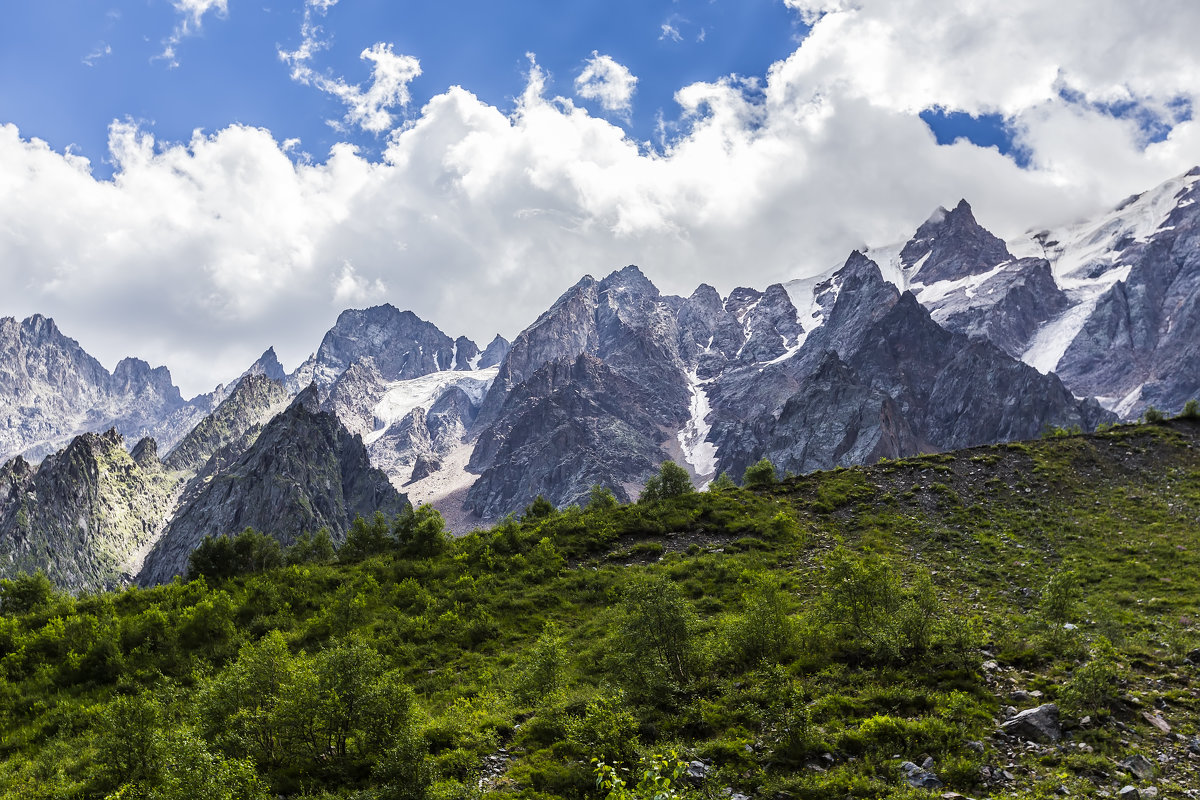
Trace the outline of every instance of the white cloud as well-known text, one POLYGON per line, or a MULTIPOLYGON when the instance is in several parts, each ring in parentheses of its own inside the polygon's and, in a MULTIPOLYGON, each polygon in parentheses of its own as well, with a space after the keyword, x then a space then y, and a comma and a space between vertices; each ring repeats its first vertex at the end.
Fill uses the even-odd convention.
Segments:
POLYGON ((94 66, 96 62, 105 57, 112 54, 112 47, 106 43, 101 42, 88 54, 82 59, 82 63, 90 67, 94 66))
POLYGON ((632 108, 632 99, 638 80, 629 69, 609 56, 593 51, 592 56, 585 64, 584 70, 575 78, 575 92, 580 98, 597 101, 606 112, 628 115, 632 108))
POLYGON ((164 49, 158 57, 167 61, 169 67, 176 67, 179 63, 176 56, 176 48, 184 38, 193 35, 202 28, 203 18, 210 13, 215 13, 222 18, 228 15, 227 0, 172 0, 172 5, 181 18, 168 38, 163 41, 164 49))
POLYGON ((660 25, 660 32, 659 41, 668 39, 675 42, 681 42, 683 37, 678 28, 670 22, 665 22, 660 25))
POLYGON ((360 58, 371 63, 371 78, 366 88, 317 71, 310 65, 317 51, 328 47, 328 43, 321 38, 322 30, 314 21, 314 14, 323 15, 339 0, 306 0, 301 33, 301 45, 294 51, 278 50, 281 60, 290 65, 292 79, 338 98, 347 107, 343 122, 377 134, 385 132, 394 124, 393 108, 408 106, 411 100, 408 85, 422 73, 419 61, 413 57, 395 53, 391 44, 377 43, 361 52, 360 58))
POLYGON ((1149 143, 1135 117, 1116 118, 1107 110, 1122 100, 1167 115, 1178 96, 1200 105, 1200 57, 1188 33, 1200 26, 1200 7, 1189 0, 1162 0, 1162 15, 1140 14, 1122 0, 953 4, 897 0, 861 0, 854 10, 794 1, 797 12, 821 8, 809 38, 759 82, 732 78, 681 88, 682 132, 660 152, 647 152, 611 123, 565 99, 546 96, 544 76, 535 64, 515 110, 507 114, 458 87, 439 95, 388 137, 383 161, 371 162, 346 145, 337 147, 325 163, 295 163, 267 131, 236 126, 180 144, 160 143, 129 122, 112 126, 113 181, 93 179, 86 161, 0 126, 0 314, 46 313, 109 366, 126 354, 169 365, 188 391, 201 391, 239 374, 270 343, 290 367, 312 351, 343 305, 389 301, 438 324, 445 332, 487 342, 496 331, 512 337, 585 272, 599 275, 629 263, 639 263, 665 292, 688 293, 703 280, 724 291, 807 275, 843 260, 851 247, 906 239, 934 207, 968 197, 982 223, 1005 236, 1093 212, 1193 166, 1200 157, 1200 124, 1173 116, 1165 139, 1149 143), (965 141, 940 147, 916 112, 931 107, 1003 114, 1030 155, 1030 168, 965 141))

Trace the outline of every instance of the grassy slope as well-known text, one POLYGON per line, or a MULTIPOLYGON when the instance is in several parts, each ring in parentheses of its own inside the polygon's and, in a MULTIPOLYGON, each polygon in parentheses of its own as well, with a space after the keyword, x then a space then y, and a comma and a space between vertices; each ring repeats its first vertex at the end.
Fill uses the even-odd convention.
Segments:
MULTIPOLYGON (((984 448, 788 479, 764 494, 735 490, 603 511, 570 511, 465 537, 436 559, 412 560, 385 553, 355 564, 299 565, 210 587, 199 583, 55 601, 28 614, 0 619, 3 729, 0 787, 9 796, 104 796, 98 732, 115 696, 151 692, 163 699, 173 725, 195 713, 197 687, 229 665, 242 644, 279 629, 294 652, 317 653, 355 632, 366 639, 416 692, 443 795, 468 794, 481 776, 490 792, 582 797, 593 783, 586 758, 632 742, 643 752, 675 751, 708 761, 711 775, 694 791, 714 795, 726 786, 760 797, 927 796, 906 786, 897 760, 930 757, 947 788, 974 796, 1093 795, 1131 782, 1170 794, 1200 787, 1187 744, 1196 731, 1195 668, 1184 657, 1200 644, 1195 619, 1200 592, 1200 425, 1182 421, 984 448), (885 626, 856 638, 829 615, 829 565, 840 543, 853 553, 877 553, 911 591, 930 574, 937 600, 925 613, 933 634, 928 652, 880 654, 880 642, 900 634, 885 626), (648 686, 631 667, 653 663, 651 656, 622 657, 622 601, 636 577, 663 575, 681 590, 695 614, 687 678, 648 686), (796 633, 792 645, 753 665, 740 658, 763 596, 752 589, 766 574, 783 587, 783 620, 796 633), (1068 738, 1058 745, 1030 745, 994 735, 1005 715, 1040 701, 1014 692, 1037 692, 1062 704, 1068 738), (549 621, 557 626, 558 651, 567 655, 558 692, 527 691, 535 643, 549 621), (1082 702, 1065 691, 1084 663, 1101 661, 1102 636, 1116 647, 1104 680, 1114 697, 1082 702), (1065 569, 1079 575, 1071 632, 1049 617, 1041 602, 1048 579, 1065 569), (1160 766, 1152 779, 1131 779, 1116 762, 1140 752, 1160 766), (1169 736, 1151 725, 1142 712, 1160 715, 1172 728, 1169 736)), ((372 783, 364 771, 348 784, 263 770, 276 792, 346 792, 372 783)))

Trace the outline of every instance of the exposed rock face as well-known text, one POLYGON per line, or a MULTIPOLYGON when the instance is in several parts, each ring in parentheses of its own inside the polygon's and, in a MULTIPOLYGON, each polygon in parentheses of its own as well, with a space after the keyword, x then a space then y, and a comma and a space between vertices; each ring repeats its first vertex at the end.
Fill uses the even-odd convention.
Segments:
POLYGON ((901 252, 901 262, 907 268, 917 268, 914 279, 926 285, 945 280, 957 280, 988 271, 1002 263, 1013 259, 1004 242, 980 226, 975 220, 972 209, 966 200, 962 200, 951 212, 940 207, 917 231, 901 252))
POLYGON ((477 363, 481 354, 477 345, 473 341, 461 336, 454 342, 454 356, 452 368, 456 370, 471 370, 473 364, 477 363))
POLYGON ((499 365, 507 354, 510 348, 510 344, 507 340, 497 334, 482 353, 477 368, 487 368, 499 365))
MULTIPOLYGON (((1064 381, 1077 393, 1107 397, 1125 417, 1136 417, 1149 405, 1175 412, 1189 399, 1200 397, 1200 302, 1200 180, 1200 170, 1194 170, 1168 187, 1178 189, 1164 206, 1168 209, 1156 228, 1136 238, 1120 240, 1112 263, 1128 266, 1128 275, 1101 295, 1094 308, 1056 366, 1064 381)), ((1131 212, 1143 203, 1135 200, 1131 212)))
POLYGON ((803 472, 915 453, 958 448, 992 441, 1036 437, 1046 425, 1093 427, 1108 416, 1094 403, 1078 402, 1055 377, 1043 375, 1008 356, 989 343, 972 340, 938 326, 910 292, 900 295, 873 263, 856 252, 830 282, 838 292, 824 325, 811 334, 795 357, 759 370, 735 370, 723 375, 709 393, 717 416, 713 427, 722 469, 736 476, 764 455, 782 469, 803 472))
POLYGON ((469 468, 483 473, 468 493, 467 506, 482 517, 493 518, 521 507, 540 494, 558 506, 584 500, 593 484, 609 486, 623 499, 629 499, 622 485, 642 478, 664 458, 659 446, 666 438, 652 410, 656 406, 650 391, 592 356, 582 354, 573 361, 551 361, 507 394, 498 422, 483 432, 473 453, 469 468))
POLYGON ((185 405, 166 368, 153 369, 142 360, 123 359, 112 374, 71 339, 62 334, 52 320, 36 314, 20 323, 11 318, 0 319, 0 457, 7 458, 20 452, 35 459, 59 449, 78 433, 112 427, 134 439, 154 432, 158 423, 185 405))
POLYGON ((619 373, 652 391, 654 410, 664 424, 679 423, 688 400, 685 366, 678 354, 679 331, 673 304, 664 300, 655 286, 634 266, 629 266, 598 282, 589 275, 569 290, 543 315, 515 339, 483 404, 479 417, 483 425, 496 421, 508 392, 550 361, 573 362, 581 353, 594 356, 619 373))
POLYGON ((1030 258, 1016 261, 978 282, 968 282, 944 292, 919 291, 917 296, 931 312, 934 319, 949 330, 962 333, 973 339, 990 341, 1011 356, 1018 358, 1028 349, 1029 344, 1041 325, 1067 309, 1070 304, 1066 294, 1055 283, 1049 262, 1043 259, 1030 258))
POLYGON ((370 356, 364 356, 351 364, 334 382, 323 404, 323 409, 335 414, 351 432, 365 437, 375 429, 375 416, 373 410, 389 387, 370 356))
POLYGON ((21 456, 0 467, 0 573, 5 576, 42 569, 57 586, 77 591, 94 591, 122 585, 136 573, 140 552, 154 540, 168 517, 183 478, 164 471, 157 458, 153 440, 141 440, 131 454, 125 450, 123 437, 113 429, 103 434, 85 434, 74 439, 66 449, 46 457, 35 471, 21 456))
POLYGON ((382 511, 388 515, 399 512, 406 502, 381 471, 372 467, 360 438, 349 433, 332 414, 321 411, 315 387, 311 387, 268 424, 247 451, 235 463, 212 477, 180 510, 148 556, 138 580, 148 585, 164 581, 185 570, 189 553, 208 535, 233 533, 249 526, 278 538, 285 545, 292 544, 302 532, 328 528, 336 541, 342 539, 355 515, 382 511))
POLYGON ((282 382, 261 372, 251 372, 240 380, 232 393, 209 415, 202 420, 169 454, 164 462, 169 469, 195 473, 219 450, 241 439, 247 431, 263 424, 286 406, 289 396, 282 382))
POLYGON ((455 365, 455 342, 431 323, 425 322, 410 311, 400 311, 389 304, 361 310, 347 310, 340 315, 335 325, 325 336, 315 355, 312 367, 313 379, 321 386, 329 386, 354 362, 366 356, 371 357, 384 380, 404 380, 443 370, 453 369, 455 365))

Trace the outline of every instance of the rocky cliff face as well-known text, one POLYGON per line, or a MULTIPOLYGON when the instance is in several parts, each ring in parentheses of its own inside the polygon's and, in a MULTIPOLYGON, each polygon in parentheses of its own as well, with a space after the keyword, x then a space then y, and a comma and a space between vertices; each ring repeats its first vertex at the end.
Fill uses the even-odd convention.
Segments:
POLYGON ((290 397, 281 381, 270 377, 264 372, 249 372, 238 383, 231 394, 209 415, 199 422, 168 455, 164 461, 166 468, 193 474, 200 470, 216 452, 243 438, 247 431, 259 427, 285 408, 290 397))
MULTIPOLYGON (((312 380, 323 386, 331 385, 353 363, 364 357, 371 357, 380 375, 387 381, 410 379, 438 371, 455 369, 456 342, 431 323, 422 320, 410 311, 400 311, 389 304, 361 310, 347 310, 340 315, 335 325, 325 336, 313 359, 312 366, 312 380)), ((478 348, 467 339, 463 347, 477 352, 478 348)))
POLYGON ((989 342, 973 340, 939 326, 910 292, 900 293, 864 255, 855 253, 818 293, 836 293, 825 320, 794 356, 757 373, 739 369, 722 376, 709 392, 716 416, 713 436, 718 446, 719 466, 734 476, 765 455, 781 469, 802 472, 1001 440, 1036 437, 1046 425, 1091 427, 1108 417, 1096 404, 1077 401, 1055 376, 1045 376, 1005 354, 989 342))
POLYGON ((20 456, 0 466, 0 562, 5 576, 42 569, 57 585, 76 590, 97 590, 114 587, 130 580, 139 568, 140 556, 159 534, 169 516, 175 497, 182 485, 182 477, 163 469, 152 440, 142 440, 131 453, 126 451, 123 438, 114 429, 104 434, 85 434, 74 439, 66 449, 45 458, 35 470, 20 456))
POLYGON ((285 545, 293 543, 303 532, 328 528, 336 541, 343 539, 355 514, 368 515, 379 509, 390 516, 399 512, 406 502, 381 471, 372 467, 360 438, 348 432, 333 415, 320 410, 316 387, 311 387, 266 426, 246 452, 232 464, 214 476, 184 504, 147 557, 138 580, 148 584, 164 581, 185 570, 189 553, 208 535, 235 533, 249 526, 274 536, 285 545))
POLYGON ((1076 268, 1072 276, 1096 275, 1095 280, 1118 277, 1100 296, 1054 367, 1076 393, 1101 396, 1124 417, 1137 416, 1149 405, 1177 412, 1187 400, 1200 396, 1200 293, 1200 167, 1130 202, 1116 213, 1120 235, 1106 259, 1095 259, 1076 268))
POLYGON ((653 410, 656 404, 650 390, 593 357, 583 353, 572 361, 558 360, 545 364, 508 394, 499 415, 499 421, 483 432, 471 457, 470 470, 482 473, 468 494, 467 505, 482 518, 494 518, 521 507, 540 494, 559 506, 584 500, 594 484, 610 486, 621 499, 630 499, 624 485, 637 483, 664 459, 660 446, 668 437, 653 410))
POLYGON ((131 442, 150 435, 169 448, 214 407, 209 394, 186 402, 172 382, 169 370, 132 358, 121 360, 111 374, 74 340, 62 334, 53 320, 36 314, 20 323, 11 318, 0 319, 0 459, 20 453, 35 461, 65 446, 75 435, 114 428, 131 442))

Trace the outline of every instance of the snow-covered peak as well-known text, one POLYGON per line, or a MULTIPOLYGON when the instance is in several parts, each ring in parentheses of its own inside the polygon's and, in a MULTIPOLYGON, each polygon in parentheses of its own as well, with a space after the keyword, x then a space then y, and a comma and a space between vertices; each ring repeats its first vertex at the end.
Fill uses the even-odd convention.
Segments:
POLYGON ((1186 174, 1175 177, 1146 192, 1128 198, 1109 212, 1098 217, 1060 228, 1035 230, 1009 244, 1010 250, 1017 255, 1044 258, 1050 261, 1056 281, 1065 289, 1075 288, 1100 278, 1104 273, 1121 265, 1121 253, 1132 244, 1144 242, 1165 226, 1166 221, 1173 211, 1194 202, 1192 189, 1200 179, 1200 171, 1193 170, 1186 174))

